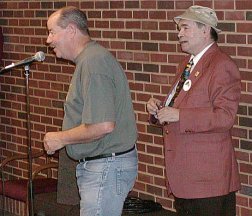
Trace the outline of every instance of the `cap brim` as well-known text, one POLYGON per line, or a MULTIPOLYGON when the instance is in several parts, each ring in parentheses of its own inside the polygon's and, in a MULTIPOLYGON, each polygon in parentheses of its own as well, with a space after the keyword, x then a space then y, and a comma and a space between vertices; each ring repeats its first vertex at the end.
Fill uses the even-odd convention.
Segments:
POLYGON ((192 21, 201 23, 205 25, 209 25, 211 27, 218 33, 222 32, 220 31, 223 31, 213 26, 200 21, 196 18, 184 16, 176 16, 178 17, 174 17, 173 19, 176 24, 178 24, 181 19, 190 20, 192 21))

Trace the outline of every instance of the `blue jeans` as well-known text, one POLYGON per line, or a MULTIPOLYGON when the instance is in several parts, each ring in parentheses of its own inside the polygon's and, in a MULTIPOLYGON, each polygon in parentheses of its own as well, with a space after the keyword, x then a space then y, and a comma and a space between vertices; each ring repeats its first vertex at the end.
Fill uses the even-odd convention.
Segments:
POLYGON ((132 151, 119 156, 106 158, 82 162, 77 165, 76 172, 77 182, 81 199, 80 204, 80 216, 121 216, 124 202, 130 190, 133 188, 137 174, 137 166, 138 162, 136 149, 132 151))

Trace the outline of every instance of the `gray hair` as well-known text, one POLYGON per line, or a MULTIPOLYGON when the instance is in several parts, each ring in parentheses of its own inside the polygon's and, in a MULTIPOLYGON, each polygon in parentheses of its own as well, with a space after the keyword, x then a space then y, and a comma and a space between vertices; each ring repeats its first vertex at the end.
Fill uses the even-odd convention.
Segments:
POLYGON ((78 29, 84 34, 85 34, 89 35, 89 31, 87 21, 87 17, 85 13, 79 9, 75 7, 71 6, 62 8, 58 11, 59 15, 59 18, 57 24, 57 25, 65 29, 70 23, 75 24, 78 29))
MULTIPOLYGON (((211 38, 216 42, 218 41, 218 34, 215 29, 211 27, 210 34, 211 38)), ((201 27, 205 26, 205 24, 198 22, 196 22, 196 23, 199 28, 203 28, 201 27)))

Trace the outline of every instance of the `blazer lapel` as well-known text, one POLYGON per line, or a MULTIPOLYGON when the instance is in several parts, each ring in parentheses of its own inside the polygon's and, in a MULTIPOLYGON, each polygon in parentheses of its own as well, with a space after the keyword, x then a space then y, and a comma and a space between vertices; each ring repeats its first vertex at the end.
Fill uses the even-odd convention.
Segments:
POLYGON ((184 62, 183 62, 184 64, 179 65, 177 72, 172 85, 170 89, 169 90, 168 94, 167 94, 165 99, 163 103, 165 105, 166 102, 169 96, 175 87, 175 86, 178 82, 180 79, 182 72, 183 74, 184 67, 185 69, 187 62, 188 64, 189 58, 188 56, 184 62))
POLYGON ((191 86, 189 90, 187 91, 186 91, 183 89, 181 90, 174 103, 173 107, 177 108, 183 100, 188 93, 194 86, 200 78, 202 75, 204 71, 208 66, 210 62, 211 58, 211 56, 218 47, 217 44, 213 44, 204 54, 190 73, 189 80, 191 80, 191 86))
POLYGON ((199 79, 201 77, 203 69, 202 65, 202 61, 199 61, 193 70, 194 71, 191 71, 188 81, 189 80, 191 81, 191 85, 189 90, 187 91, 185 91, 182 87, 182 89, 179 94, 175 100, 173 107, 178 107, 183 100, 193 87, 199 79))

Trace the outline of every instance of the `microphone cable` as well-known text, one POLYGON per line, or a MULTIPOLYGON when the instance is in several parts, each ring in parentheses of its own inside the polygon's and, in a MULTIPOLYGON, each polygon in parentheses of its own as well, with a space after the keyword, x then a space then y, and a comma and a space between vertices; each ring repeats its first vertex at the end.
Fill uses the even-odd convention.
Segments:
POLYGON ((143 200, 139 198, 135 197, 127 197, 124 203, 123 212, 126 213, 133 213, 138 214, 152 212, 159 211, 163 209, 161 204, 155 202, 151 200, 143 200))

